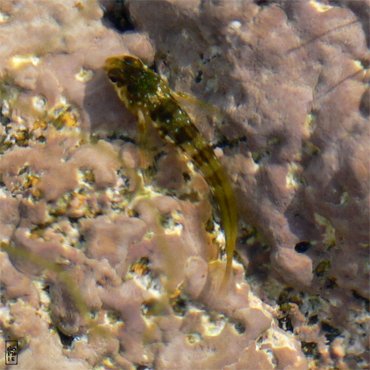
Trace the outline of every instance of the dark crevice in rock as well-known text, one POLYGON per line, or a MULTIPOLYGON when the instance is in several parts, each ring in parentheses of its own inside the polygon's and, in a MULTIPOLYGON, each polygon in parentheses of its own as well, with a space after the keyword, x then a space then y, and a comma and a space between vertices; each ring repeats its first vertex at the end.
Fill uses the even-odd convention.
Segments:
POLYGON ((56 329, 56 330, 62 343, 64 347, 69 347, 71 346, 73 341, 76 338, 73 336, 67 335, 62 332, 57 326, 56 329))
POLYGON ((259 6, 263 7, 264 6, 268 6, 276 2, 273 0, 254 0, 254 3, 259 6))
POLYGON ((334 277, 329 277, 329 278, 325 280, 324 287, 326 289, 333 289, 337 287, 338 285, 336 281, 336 278, 334 277))
POLYGON ((236 331, 240 334, 241 334, 245 333, 246 329, 245 325, 241 322, 236 322, 234 325, 236 331))
POLYGON ((151 368, 146 365, 137 364, 136 366, 135 364, 135 369, 138 370, 152 370, 152 368, 151 368))
POLYGON ((122 1, 117 1, 110 3, 104 10, 103 22, 107 27, 111 27, 123 33, 129 31, 135 30, 135 26, 128 9, 125 0, 120 0, 122 1))
POLYGON ((196 83, 200 83, 202 81, 202 77, 203 73, 202 71, 198 71, 197 76, 196 74, 195 81, 196 83))
POLYGON ((302 241, 302 242, 297 243, 295 247, 295 251, 299 253, 304 253, 310 249, 312 245, 311 244, 311 243, 306 241, 302 241))
POLYGON ((302 342, 301 345, 302 350, 305 355, 311 357, 318 358, 320 357, 317 346, 317 343, 313 342, 302 342))
POLYGON ((136 140, 124 134, 120 133, 116 131, 113 131, 106 136, 106 139, 112 141, 117 140, 121 140, 126 143, 129 143, 136 144, 136 140))
POLYGON ((309 317, 308 321, 308 325, 314 325, 318 323, 318 315, 313 315, 309 317))
POLYGON ((285 331, 293 332, 294 330, 294 328, 292 324, 291 320, 289 316, 285 316, 283 317, 278 319, 278 324, 281 329, 285 331))
POLYGON ((360 112, 364 118, 368 118, 370 115, 370 89, 367 89, 363 94, 361 99, 359 108, 360 112))
POLYGON ((247 141, 247 137, 245 136, 239 137, 232 139, 228 139, 224 136, 222 136, 216 143, 212 145, 213 150, 214 149, 217 148, 225 149, 223 148, 231 148, 238 147, 242 144, 240 143, 246 143, 247 141))
POLYGON ((367 312, 370 312, 370 303, 369 299, 366 298, 361 295, 355 290, 353 290, 352 293, 353 297, 358 300, 364 303, 367 312))
POLYGON ((324 334, 329 343, 330 343, 337 337, 341 335, 341 334, 340 330, 334 327, 333 326, 326 322, 322 322, 321 325, 321 327, 325 334, 324 334))

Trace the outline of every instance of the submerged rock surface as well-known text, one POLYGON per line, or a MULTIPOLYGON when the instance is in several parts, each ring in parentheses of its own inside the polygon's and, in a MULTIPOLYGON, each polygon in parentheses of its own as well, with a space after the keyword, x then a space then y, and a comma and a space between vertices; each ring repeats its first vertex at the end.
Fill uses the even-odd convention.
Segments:
POLYGON ((370 5, 367 1, 209 1, 169 0, 145 1, 6 0, 0 2, 0 228, 1 341, 19 338, 19 369, 89 369, 93 368, 154 369, 360 369, 368 366, 369 280, 369 100, 370 60, 368 28, 370 5), (106 58, 120 53, 138 56, 167 78, 171 87, 201 100, 197 105, 184 98, 182 102, 229 172, 239 201, 240 230, 232 277, 226 292, 219 289, 225 266, 225 259, 209 264, 223 242, 216 211, 210 223, 213 207, 205 180, 173 146, 163 143, 155 131, 149 128, 151 151, 144 170, 141 166, 142 148, 138 145, 136 121, 121 105, 101 68, 106 58), (216 114, 213 105, 222 111, 216 114))

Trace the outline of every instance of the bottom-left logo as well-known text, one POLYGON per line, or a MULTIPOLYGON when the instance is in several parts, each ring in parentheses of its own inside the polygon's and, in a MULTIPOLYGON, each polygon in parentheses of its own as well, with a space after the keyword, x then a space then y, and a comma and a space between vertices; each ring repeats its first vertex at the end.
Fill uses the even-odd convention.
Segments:
POLYGON ((8 365, 17 365, 18 363, 18 351, 19 349, 17 340, 6 340, 5 343, 5 364, 8 365))

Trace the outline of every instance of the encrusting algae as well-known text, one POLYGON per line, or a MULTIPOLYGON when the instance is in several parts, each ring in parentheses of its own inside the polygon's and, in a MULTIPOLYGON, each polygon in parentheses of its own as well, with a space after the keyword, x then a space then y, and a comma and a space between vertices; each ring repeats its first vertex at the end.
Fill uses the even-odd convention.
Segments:
MULTIPOLYGON (((117 331, 124 331, 125 324, 121 317, 108 322, 104 319, 110 315, 110 309, 102 309, 99 315, 94 314, 97 308, 89 299, 91 292, 86 292, 81 289, 88 280, 85 276, 93 264, 100 268, 108 262, 100 261, 99 257, 112 258, 112 264, 121 257, 119 251, 102 245, 103 252, 90 239, 84 240, 89 231, 104 226, 92 240, 104 234, 108 219, 118 224, 131 222, 132 205, 143 200, 140 187, 140 173, 127 167, 123 159, 118 158, 118 150, 84 134, 80 128, 78 111, 64 99, 48 109, 35 112, 36 117, 23 125, 13 123, 11 117, 15 116, 16 98, 11 99, 5 90, 2 103, 4 134, 0 141, 0 151, 3 155, 0 165, 0 175, 9 173, 8 162, 17 150, 23 150, 28 155, 12 163, 11 181, 5 184, 11 195, 20 194, 29 209, 36 208, 46 200, 45 215, 25 227, 16 228, 17 238, 13 235, 0 243, 0 251, 4 252, 27 273, 46 277, 40 285, 40 289, 49 289, 41 309, 50 313, 50 322, 54 330, 70 337, 77 342, 81 336, 93 337, 97 335, 107 340, 115 336, 117 331), (119 182, 112 178, 100 187, 95 176, 99 168, 87 157, 98 155, 103 167, 110 162, 119 182), (67 173, 73 173, 67 187, 58 187, 58 182, 49 182, 67 173), (60 157, 52 155, 54 149, 64 145, 60 152, 63 164, 58 168, 60 157), (96 200, 97 189, 100 193, 101 207, 96 200), (55 255, 49 256, 43 251, 55 250, 55 255), (52 165, 41 167, 46 160, 52 165), (95 252, 99 262, 92 261, 95 252)), ((178 103, 175 93, 170 90, 166 82, 136 58, 125 57, 126 62, 131 59, 133 72, 121 67, 117 75, 127 80, 126 85, 115 83, 120 97, 137 117, 141 126, 153 125, 165 140, 180 148, 202 172, 220 208, 222 224, 225 230, 227 259, 225 279, 230 277, 237 230, 236 203, 229 178, 210 146, 178 103)), ((187 293, 183 291, 176 274, 177 264, 168 263, 166 267, 166 279, 160 280, 147 255, 139 252, 138 259, 127 259, 128 271, 122 276, 123 286, 138 289, 145 286, 146 294, 139 306, 150 320, 170 308, 176 316, 188 315, 187 293)), ((162 258, 168 251, 166 242, 182 233, 181 215, 176 212, 162 214, 155 203, 144 197, 148 217, 154 221, 145 235, 156 234, 155 246, 162 258)), ((120 62, 120 58, 109 58, 106 67, 112 83, 114 78, 109 72, 116 73, 113 67, 110 71, 108 63, 116 61, 120 62)), ((146 336, 151 336, 153 325, 142 328, 146 336)), ((136 227, 138 236, 143 223, 135 217, 136 227)), ((144 190, 151 192, 149 198, 153 195, 151 188, 144 184, 144 190)), ((105 289, 110 289, 109 282, 102 283, 105 289)), ((23 217, 22 221, 26 226, 27 217, 23 217)))
POLYGON ((120 99, 125 105, 128 110, 138 118, 140 130, 145 130, 146 126, 152 124, 166 141, 177 146, 184 152, 186 156, 194 162, 205 178, 218 205, 221 217, 221 222, 225 232, 227 261, 226 265, 225 282, 230 277, 233 256, 238 230, 238 221, 236 201, 233 189, 229 178, 224 168, 216 156, 212 148, 202 135, 185 110, 181 108, 176 98, 176 93, 170 89, 167 82, 143 63, 140 59, 125 55, 107 58, 104 68, 120 99))

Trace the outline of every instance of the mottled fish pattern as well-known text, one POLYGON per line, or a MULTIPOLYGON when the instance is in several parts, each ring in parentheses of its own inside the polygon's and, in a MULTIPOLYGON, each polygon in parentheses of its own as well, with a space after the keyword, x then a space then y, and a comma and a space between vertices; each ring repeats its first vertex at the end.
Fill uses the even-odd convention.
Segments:
POLYGON ((230 180, 224 168, 216 156, 212 148, 204 138, 198 129, 193 123, 186 111, 182 109, 166 81, 144 64, 140 59, 125 55, 107 58, 104 68, 119 97, 129 111, 138 117, 139 121, 143 124, 151 123, 158 131, 162 138, 180 148, 195 164, 205 178, 218 205, 222 226, 224 230, 226 243, 225 248, 227 256, 226 271, 225 277, 228 279, 230 275, 234 250, 238 231, 238 222, 236 202, 230 180))

